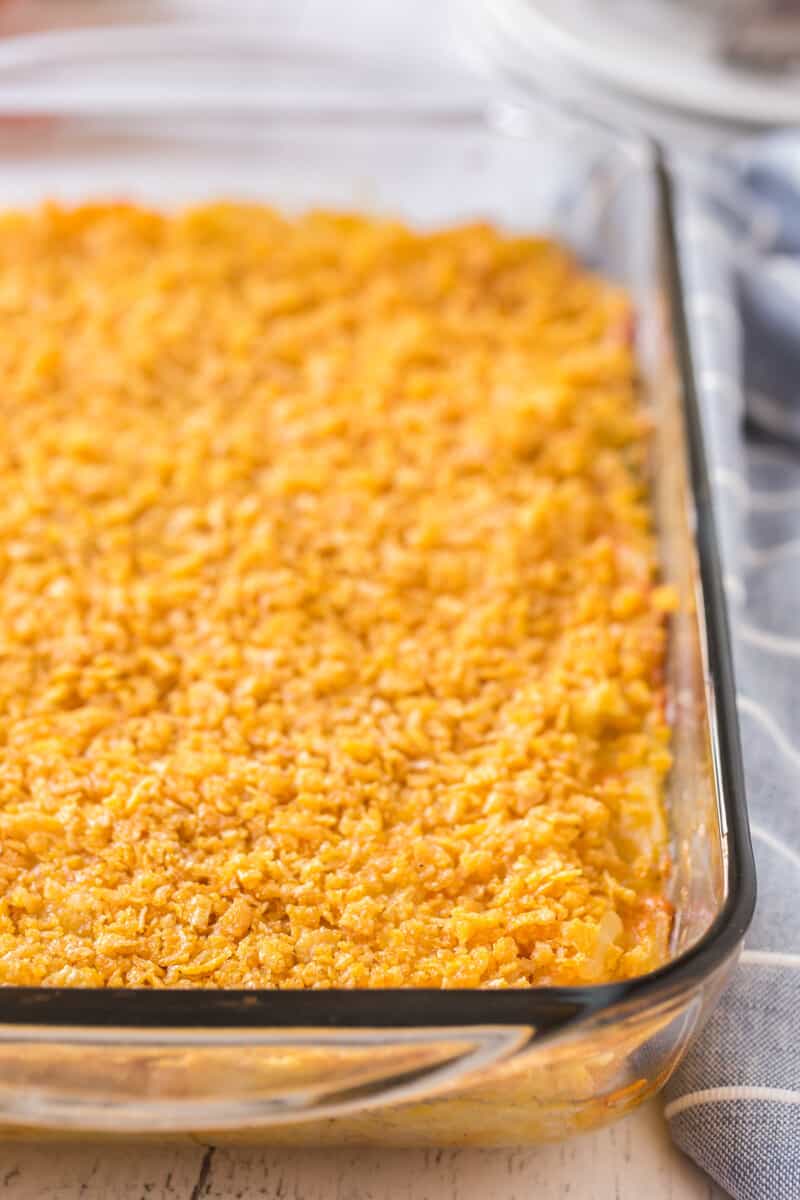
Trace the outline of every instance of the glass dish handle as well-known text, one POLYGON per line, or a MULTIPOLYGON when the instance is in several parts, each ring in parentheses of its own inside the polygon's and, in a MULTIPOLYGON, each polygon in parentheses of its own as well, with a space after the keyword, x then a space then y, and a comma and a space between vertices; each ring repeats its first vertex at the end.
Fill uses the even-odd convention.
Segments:
POLYGON ((299 1030, 262 1032, 258 1030, 206 1030, 193 1036, 185 1030, 32 1029, 0 1032, 0 1127, 6 1121, 42 1129, 86 1129, 122 1133, 170 1130, 191 1132, 276 1125, 325 1119, 385 1106, 425 1101, 478 1082, 529 1042, 534 1031, 527 1027, 475 1027, 470 1028, 299 1030))
POLYGON ((236 23, 131 25, 59 30, 0 39, 0 115, 49 115, 91 117, 174 115, 263 117, 272 108, 283 116, 293 111, 330 115, 331 110, 362 111, 401 113, 473 110, 486 90, 457 68, 447 69, 436 58, 414 73, 414 88, 408 89, 408 65, 394 57, 371 60, 356 52, 313 50, 273 42, 259 22, 244 25, 237 19, 236 23))

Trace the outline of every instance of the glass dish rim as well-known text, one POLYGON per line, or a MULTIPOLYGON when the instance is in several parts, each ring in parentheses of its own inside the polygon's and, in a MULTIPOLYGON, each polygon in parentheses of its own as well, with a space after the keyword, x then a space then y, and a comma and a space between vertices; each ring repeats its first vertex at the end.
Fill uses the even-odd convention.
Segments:
MULTIPOLYGON (((0 1026, 108 1027, 110 1012, 117 1028, 196 1030, 199 1037, 204 1028, 398 1028, 528 1025, 545 1035, 594 1017, 616 1018, 633 1008, 658 1004, 706 979, 736 952, 753 915, 756 891, 755 867, 749 829, 727 614, 718 551, 677 236, 675 185, 661 147, 644 135, 618 130, 568 104, 555 104, 538 94, 527 104, 515 100, 508 111, 544 108, 584 128, 594 128, 619 148, 644 158, 655 184, 655 213, 686 430, 687 460, 694 508, 701 616, 708 670, 707 695, 718 797, 726 840, 724 902, 707 930, 694 945, 658 969, 625 981, 584 986, 494 989, 235 989, 55 988, 36 986, 0 988, 0 1026)), ((470 103, 424 105, 390 112, 346 104, 345 119, 355 117, 371 126, 454 120, 491 129, 499 107, 475 97, 470 103)), ((301 112, 315 123, 325 114, 318 102, 301 112)), ((0 115, 5 109, 0 91, 0 115)))

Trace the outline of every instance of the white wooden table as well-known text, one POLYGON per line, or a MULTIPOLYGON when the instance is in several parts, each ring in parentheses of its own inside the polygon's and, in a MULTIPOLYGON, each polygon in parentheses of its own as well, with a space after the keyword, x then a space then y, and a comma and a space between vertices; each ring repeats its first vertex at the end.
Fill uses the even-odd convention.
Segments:
POLYGON ((428 1150, 265 1150, 150 1147, 144 1148, 36 1145, 0 1145, 0 1200, 725 1200, 722 1192, 670 1145, 658 1103, 653 1103, 614 1126, 562 1144, 542 1148, 486 1151, 428 1150))

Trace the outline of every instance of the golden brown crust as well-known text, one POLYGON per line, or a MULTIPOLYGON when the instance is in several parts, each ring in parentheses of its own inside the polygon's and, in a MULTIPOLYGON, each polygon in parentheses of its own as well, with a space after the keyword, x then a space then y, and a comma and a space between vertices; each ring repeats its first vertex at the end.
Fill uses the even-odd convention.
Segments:
POLYGON ((0 218, 0 414, 5 430, 0 457, 0 629, 0 733, 5 755, 0 797, 0 983, 243 987, 494 986, 583 983, 628 976, 654 967, 666 954, 664 777, 670 763, 661 684, 665 634, 644 468, 648 433, 637 399, 627 299, 548 241, 507 237, 482 224, 423 236, 391 222, 321 212, 291 221, 258 206, 219 204, 168 217, 117 204, 0 218))

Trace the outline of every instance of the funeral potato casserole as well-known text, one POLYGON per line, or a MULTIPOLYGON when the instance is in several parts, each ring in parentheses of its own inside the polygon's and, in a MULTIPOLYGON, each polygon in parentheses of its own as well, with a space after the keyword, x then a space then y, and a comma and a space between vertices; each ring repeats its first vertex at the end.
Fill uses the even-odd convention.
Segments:
POLYGON ((663 678, 669 588, 660 583, 647 480, 648 425, 638 395, 628 299, 550 240, 511 236, 482 223, 423 233, 387 219, 322 211, 291 217, 257 205, 222 202, 168 215, 117 202, 0 215, 0 754, 0 984, 11 985, 244 988, 481 987, 588 984, 635 976, 665 961, 670 925, 664 783, 670 761, 663 678))

